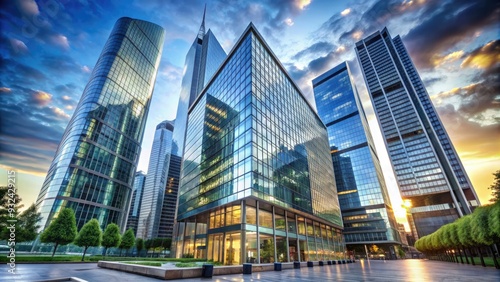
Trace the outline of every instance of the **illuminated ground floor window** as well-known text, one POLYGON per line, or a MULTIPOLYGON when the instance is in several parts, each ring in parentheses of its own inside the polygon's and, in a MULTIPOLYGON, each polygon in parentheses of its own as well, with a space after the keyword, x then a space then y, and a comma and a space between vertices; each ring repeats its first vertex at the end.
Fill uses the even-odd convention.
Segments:
POLYGON ((231 203, 180 221, 176 224, 173 247, 173 251, 178 259, 183 257, 205 259, 227 265, 239 265, 243 263, 263 263, 345 259, 345 243, 340 228, 318 217, 293 210, 287 210, 279 206, 275 206, 263 201, 249 198, 231 203))

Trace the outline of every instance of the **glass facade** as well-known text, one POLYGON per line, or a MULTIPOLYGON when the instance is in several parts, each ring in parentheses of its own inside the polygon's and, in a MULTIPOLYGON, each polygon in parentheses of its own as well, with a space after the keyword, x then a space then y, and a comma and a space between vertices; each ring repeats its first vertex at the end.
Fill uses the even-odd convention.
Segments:
POLYGON ((171 159, 168 174, 169 181, 166 189, 163 209, 160 221, 160 230, 158 235, 162 237, 172 237, 172 233, 175 222, 175 218, 181 167, 183 160, 184 145, 188 118, 188 110, 192 105, 202 90, 226 57, 225 52, 211 30, 205 31, 205 12, 202 21, 198 35, 191 46, 185 59, 184 73, 181 85, 181 90, 175 123, 175 129, 173 133, 173 145, 171 155, 171 159))
POLYGON ((172 135, 174 128, 174 121, 162 121, 156 128, 150 155, 148 169, 142 201, 142 208, 139 218, 139 223, 137 231, 137 236, 144 239, 149 239, 158 237, 158 233, 166 187, 172 148, 172 135))
POLYGON ((69 207, 75 211, 78 229, 82 227, 89 219, 96 218, 103 229, 110 223, 116 223, 124 230, 126 224, 132 192, 132 187, 151 98, 164 40, 164 31, 160 26, 144 21, 121 17, 116 23, 97 62, 73 116, 64 133, 37 200, 37 208, 42 214, 42 229, 46 227, 62 208, 69 207))
POLYGON ((175 215, 177 204, 177 199, 179 183, 179 179, 181 167, 182 158, 178 156, 172 154, 170 157, 169 169, 168 172, 167 181, 164 194, 163 205, 161 213, 160 222, 158 233, 158 238, 172 238, 174 225, 175 221, 175 215))
POLYGON ((328 146, 326 129, 318 117, 254 27, 250 25, 227 58, 190 109, 184 154, 177 215, 178 224, 175 238, 176 255, 201 257, 227 264, 240 264, 244 262, 260 263, 278 261, 304 260, 343 256, 344 243, 341 234, 342 222, 328 146), (298 234, 298 220, 302 220, 307 226, 318 232, 310 236, 298 234))
POLYGON ((393 39, 386 29, 371 35, 356 44, 356 52, 385 141, 403 199, 411 204, 409 220, 416 238, 432 233, 444 224, 451 222, 465 214, 470 214, 474 207, 480 205, 475 192, 434 108, 419 76, 399 36, 393 39))
POLYGON ((135 175, 133 189, 132 198, 128 216, 126 227, 127 231, 130 228, 134 230, 134 233, 137 237, 137 229, 139 220, 139 216, 141 208, 142 198, 143 194, 146 175, 143 171, 138 171, 135 175))
POLYGON ((327 127, 329 142, 335 175, 339 200, 344 223, 344 233, 346 244, 350 245, 363 244, 399 244, 400 239, 396 227, 396 222, 379 162, 368 126, 365 114, 359 99, 359 95, 351 77, 348 65, 344 62, 316 78, 312 80, 318 113, 327 127))
POLYGON ((172 152, 172 154, 182 157, 184 146, 187 122, 188 114, 188 110, 194 102, 208 81, 212 76, 226 57, 225 52, 210 29, 205 35, 204 18, 200 28, 200 32, 191 46, 185 59, 184 69, 184 73, 181 85, 181 90, 175 124, 175 129, 173 135, 173 139, 176 146, 172 152))

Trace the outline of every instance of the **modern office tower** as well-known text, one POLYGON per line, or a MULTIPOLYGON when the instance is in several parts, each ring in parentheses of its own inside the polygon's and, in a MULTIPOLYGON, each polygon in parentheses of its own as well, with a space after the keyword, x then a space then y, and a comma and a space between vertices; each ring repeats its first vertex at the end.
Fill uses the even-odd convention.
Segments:
POLYGON ((190 256, 221 262, 228 265, 279 261, 312 260, 341 258, 344 254, 344 244, 341 233, 342 225, 328 143, 326 130, 320 119, 252 24, 250 24, 216 73, 190 108, 185 147, 177 217, 177 228, 174 233, 174 250, 177 257, 190 256))
POLYGON ((402 197, 409 209, 409 219, 413 234, 417 238, 432 233, 443 225, 471 212, 480 203, 456 152, 431 102, 428 94, 399 36, 392 38, 386 28, 381 32, 379 31, 356 43, 356 51, 372 102, 396 176, 402 197))
POLYGON ((402 245, 404 246, 408 246, 407 233, 404 225, 400 223, 397 224, 398 231, 400 235, 402 245))
POLYGON ((327 128, 340 206, 343 215, 345 241, 349 249, 364 251, 364 245, 373 244, 386 247, 387 251, 391 249, 390 254, 394 253, 393 245, 400 244, 396 222, 388 194, 387 189, 366 117, 356 88, 353 82, 348 65, 344 62, 312 80, 318 114, 327 128))
POLYGON ((36 205, 42 216, 41 229, 46 227, 62 208, 72 208, 75 212, 78 229, 82 227, 89 219, 97 218, 103 230, 109 223, 117 223, 124 231, 126 224, 133 184, 149 107, 164 41, 164 30, 160 26, 145 21, 128 18, 120 18, 116 23, 97 62, 73 116, 64 133, 37 200, 36 205))
POLYGON ((137 236, 137 232, 139 216, 141 208, 141 205, 146 175, 143 171, 138 171, 135 175, 131 203, 128 216, 126 227, 127 230, 131 228, 134 232, 135 236, 137 236))
POLYGON ((181 91, 178 106, 173 137, 173 144, 171 156, 170 167, 168 173, 169 182, 166 192, 158 236, 163 237, 172 237, 172 232, 175 221, 175 216, 177 204, 177 197, 184 146, 188 115, 188 110, 191 106, 202 90, 226 57, 225 52, 211 30, 205 31, 205 8, 201 25, 198 34, 190 48, 185 58, 184 73, 181 85, 181 91))
POLYGON ((174 128, 174 121, 169 121, 165 120, 156 126, 152 147, 149 160, 148 170, 142 200, 142 208, 139 217, 139 222, 137 232, 137 237, 145 239, 149 239, 158 237, 158 232, 165 192, 165 188, 167 184, 167 174, 169 170, 170 156, 172 149, 172 135, 174 128))
POLYGON ((185 59, 184 70, 185 70, 181 84, 181 90, 178 107, 173 138, 176 147, 172 154, 181 157, 183 153, 188 115, 188 110, 212 76, 226 57, 226 53, 210 29, 205 33, 205 9, 199 32, 188 52, 185 59))
POLYGON ((163 205, 161 213, 158 234, 158 238, 172 238, 174 225, 175 221, 175 214, 177 206, 177 199, 182 158, 176 155, 170 155, 170 160, 167 181, 164 194, 163 205))

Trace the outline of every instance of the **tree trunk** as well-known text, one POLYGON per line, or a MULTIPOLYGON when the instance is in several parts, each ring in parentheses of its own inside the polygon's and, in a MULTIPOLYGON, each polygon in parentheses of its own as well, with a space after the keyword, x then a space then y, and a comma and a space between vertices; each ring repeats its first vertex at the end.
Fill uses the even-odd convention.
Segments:
POLYGON ((459 247, 458 249, 458 255, 459 253, 461 263, 464 264, 464 259, 463 261, 462 253, 459 247))
POLYGON ((120 247, 120 253, 119 255, 121 258, 122 254, 122 249, 120 247))
POLYGON ((52 254, 52 258, 53 258, 59 244, 60 243, 56 243, 54 247, 53 253, 52 254))
POLYGON ((107 249, 109 248, 105 247, 104 249, 103 256, 105 257, 107 254, 107 249))
POLYGON ((85 246, 81 261, 83 262, 84 260, 85 255, 88 248, 88 246, 85 246))
POLYGON ((467 254, 467 252, 465 248, 463 248, 463 251, 466 261, 467 264, 470 264, 469 261, 467 254))
POLYGON ((468 248, 471 259, 471 264, 474 265, 475 265, 474 256, 471 248, 468 248))
POLYGON ((496 269, 500 269, 500 266, 497 260, 497 258, 494 247, 492 246, 494 245, 490 245, 490 249, 492 253, 493 261, 496 269))
POLYGON ((486 265, 484 261, 484 259, 482 253, 481 247, 477 247, 476 249, 478 250, 480 258, 481 264, 483 267, 486 267, 486 265))

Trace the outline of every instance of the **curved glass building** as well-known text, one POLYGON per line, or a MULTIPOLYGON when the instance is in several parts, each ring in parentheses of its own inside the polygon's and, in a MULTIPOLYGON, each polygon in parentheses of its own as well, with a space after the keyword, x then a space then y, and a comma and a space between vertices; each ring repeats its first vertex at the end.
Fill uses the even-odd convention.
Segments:
POLYGON ((75 211, 78 229, 82 227, 89 219, 96 218, 104 229, 108 223, 117 223, 123 230, 125 227, 135 173, 152 93, 159 64, 164 40, 164 30, 160 26, 145 21, 128 18, 120 18, 116 23, 97 62, 73 116, 64 133, 37 200, 36 205, 42 216, 41 227, 45 228, 62 208, 71 208, 75 211))

